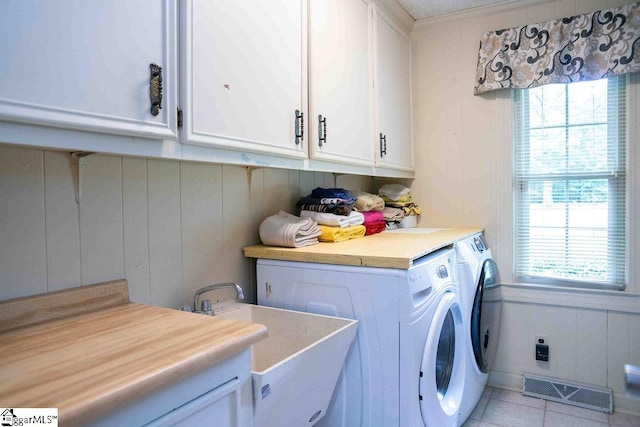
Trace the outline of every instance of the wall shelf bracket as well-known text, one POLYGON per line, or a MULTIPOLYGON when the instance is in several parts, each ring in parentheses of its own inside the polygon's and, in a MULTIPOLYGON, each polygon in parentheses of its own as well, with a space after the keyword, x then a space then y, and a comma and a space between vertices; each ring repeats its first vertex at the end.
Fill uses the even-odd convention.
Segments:
POLYGON ((254 170, 263 169, 265 168, 261 166, 247 166, 246 168, 247 176, 247 180, 248 188, 251 189, 252 187, 252 174, 254 170))
POLYGON ((75 198, 78 205, 80 204, 81 198, 81 167, 83 163, 83 158, 94 153, 90 152, 76 151, 78 152, 70 152, 70 162, 72 174, 73 183, 75 192, 75 198))

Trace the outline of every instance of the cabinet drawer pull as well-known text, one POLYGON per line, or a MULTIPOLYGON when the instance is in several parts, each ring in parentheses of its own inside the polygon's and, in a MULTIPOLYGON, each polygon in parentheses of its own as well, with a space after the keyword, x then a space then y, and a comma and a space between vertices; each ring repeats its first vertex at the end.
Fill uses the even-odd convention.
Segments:
POLYGON ((304 121, 303 112, 302 114, 299 110, 295 110, 295 145, 299 145, 304 135, 304 121))
POLYGON ((150 63, 150 79, 149 92, 151 104, 150 112, 153 116, 157 116, 159 114, 159 110, 162 109, 162 67, 161 67, 154 63, 150 63))
POLYGON ((322 145, 326 143, 327 132, 326 117, 323 118, 323 116, 319 114, 318 119, 318 128, 319 146, 322 147, 322 145))
POLYGON ((383 135, 381 132, 380 134, 380 157, 382 157, 387 154, 386 147, 386 135, 383 135))

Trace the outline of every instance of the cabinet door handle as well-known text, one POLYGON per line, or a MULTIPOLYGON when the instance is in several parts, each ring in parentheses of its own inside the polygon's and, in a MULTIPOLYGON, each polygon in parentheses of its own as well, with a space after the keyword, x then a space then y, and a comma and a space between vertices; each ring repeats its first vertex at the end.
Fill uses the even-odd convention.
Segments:
POLYGON ((159 110, 162 109, 162 67, 161 67, 154 63, 150 63, 150 79, 149 92, 151 104, 150 112, 153 116, 157 116, 159 114, 159 110))
POLYGON ((319 146, 322 147, 322 145, 326 143, 327 132, 326 117, 323 118, 323 116, 319 114, 318 119, 318 130, 319 146))
POLYGON ((382 157, 387 154, 386 147, 386 135, 383 135, 381 132, 380 134, 380 156, 382 157))
POLYGON ((304 135, 304 121, 303 112, 302 114, 299 110, 295 110, 295 145, 299 145, 304 135))

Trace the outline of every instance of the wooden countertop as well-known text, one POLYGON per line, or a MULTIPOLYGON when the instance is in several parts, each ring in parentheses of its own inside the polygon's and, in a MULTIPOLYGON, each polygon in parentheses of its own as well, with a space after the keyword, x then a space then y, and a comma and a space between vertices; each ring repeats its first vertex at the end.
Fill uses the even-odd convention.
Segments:
POLYGON ((401 229, 397 232, 388 231, 360 238, 338 243, 330 243, 322 242, 316 245, 299 248, 288 248, 260 245, 249 246, 244 248, 244 257, 296 261, 333 264, 405 269, 410 268, 415 260, 438 249, 448 246, 459 240, 481 231, 480 228, 451 228, 434 231, 430 229, 401 229))
MULTIPOLYGON (((3 407, 58 407, 60 425, 74 425, 85 422, 138 399, 146 393, 159 389, 206 368, 225 358, 241 351, 266 336, 266 327, 223 318, 200 315, 167 308, 130 303, 127 296, 126 301, 113 302, 113 298, 100 298, 111 301, 106 304, 83 304, 88 312, 78 313, 78 298, 61 309, 58 303, 43 310, 49 312, 59 312, 58 318, 26 320, 34 317, 21 315, 14 307, 30 303, 29 297, 0 303, 0 311, 14 312, 12 318, 0 317, 3 325, 18 325, 0 332, 0 401, 3 407), (70 305, 73 313, 68 315, 70 305)), ((54 299, 66 302, 65 293, 73 295, 75 290, 52 293, 54 299)), ((40 309, 48 294, 34 297, 40 309)), ((78 292, 87 291, 78 287, 78 292)))

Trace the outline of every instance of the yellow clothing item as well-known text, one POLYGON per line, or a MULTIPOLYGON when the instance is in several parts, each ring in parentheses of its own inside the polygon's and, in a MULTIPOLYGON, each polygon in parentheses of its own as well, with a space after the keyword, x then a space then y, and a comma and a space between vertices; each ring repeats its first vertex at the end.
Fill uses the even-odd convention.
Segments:
POLYGON ((329 226, 319 225, 319 227, 322 233, 318 238, 321 242, 340 242, 355 238, 361 237, 365 235, 366 229, 364 225, 358 225, 342 228, 329 226))
POLYGON ((385 195, 381 196, 384 202, 388 204, 390 203, 393 204, 399 205, 408 203, 412 203, 412 197, 409 193, 409 195, 402 196, 396 200, 393 199, 385 195))

